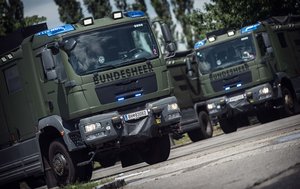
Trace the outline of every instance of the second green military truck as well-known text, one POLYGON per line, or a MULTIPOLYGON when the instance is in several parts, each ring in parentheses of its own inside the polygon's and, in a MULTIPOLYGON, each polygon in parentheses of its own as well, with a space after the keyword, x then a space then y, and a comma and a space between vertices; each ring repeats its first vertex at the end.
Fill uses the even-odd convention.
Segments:
POLYGON ((187 73, 190 82, 197 82, 201 90, 203 99, 201 103, 209 113, 212 118, 217 118, 223 131, 227 133, 236 131, 238 127, 249 123, 248 116, 252 113, 257 116, 258 120, 263 123, 276 119, 283 115, 292 115, 296 112, 300 96, 300 16, 289 16, 285 17, 275 17, 259 23, 236 30, 210 32, 205 39, 196 43, 194 52, 187 57, 187 73))
MULTIPOLYGON (((195 77, 193 80, 187 73, 186 60, 187 60, 186 56, 193 52, 191 50, 177 52, 167 59, 167 67, 170 72, 172 80, 174 84, 174 94, 178 100, 178 104, 181 110, 182 116, 180 127, 177 133, 173 133, 173 138, 177 139, 181 138, 182 134, 187 133, 191 141, 196 142, 208 138, 212 137, 213 133, 213 123, 210 118, 207 111, 206 107, 203 103, 204 98, 198 77, 195 77)), ((190 65, 195 67, 195 65, 190 65)))
MULTIPOLYGON (((79 23, 66 25, 48 30, 45 24, 28 27, 1 39, 0 44, 0 125, 1 129, 0 138, 0 188, 19 188, 19 181, 26 181, 30 186, 35 187, 41 185, 44 177, 49 187, 66 185, 78 181, 86 181, 90 179, 93 171, 92 162, 97 160, 103 167, 112 166, 118 159, 125 166, 142 161, 152 164, 167 160, 170 152, 169 133, 177 129, 181 117, 176 98, 170 97, 172 90, 170 75, 148 20, 140 10, 131 12, 114 12, 112 16, 97 20, 90 18, 84 19, 79 23)), ((170 33, 166 25, 160 24, 164 35, 167 49, 172 53, 174 46, 171 42, 170 33)))

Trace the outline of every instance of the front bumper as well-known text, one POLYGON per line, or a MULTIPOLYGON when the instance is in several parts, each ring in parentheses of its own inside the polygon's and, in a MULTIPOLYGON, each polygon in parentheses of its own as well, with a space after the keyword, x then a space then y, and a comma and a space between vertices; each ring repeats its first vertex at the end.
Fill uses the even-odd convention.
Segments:
POLYGON ((230 116, 229 114, 235 114, 248 112, 253 110, 254 108, 271 101, 278 99, 282 96, 278 86, 273 86, 272 88, 271 84, 267 83, 248 89, 247 89, 243 92, 239 93, 235 93, 230 95, 212 99, 206 101, 208 111, 211 117, 220 117, 225 114, 229 115, 230 116))
POLYGON ((177 125, 180 121, 181 118, 180 111, 177 104, 177 99, 174 97, 168 97, 157 101, 146 104, 141 110, 127 113, 122 115, 117 111, 94 116, 86 118, 80 120, 79 127, 82 139, 86 145, 93 146, 101 145, 108 142, 113 141, 118 141, 122 144, 134 143, 135 141, 144 140, 159 135, 159 131, 170 130, 171 132, 172 127, 177 127, 177 125))

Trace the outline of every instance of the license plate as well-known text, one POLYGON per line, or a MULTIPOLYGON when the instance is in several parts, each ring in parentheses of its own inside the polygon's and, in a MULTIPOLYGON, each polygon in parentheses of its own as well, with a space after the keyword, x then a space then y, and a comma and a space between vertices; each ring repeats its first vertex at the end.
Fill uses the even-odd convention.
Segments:
POLYGON ((123 116, 126 122, 127 121, 134 120, 144 117, 148 115, 148 111, 146 110, 141 110, 143 111, 139 111, 123 115, 123 116))
POLYGON ((244 95, 242 94, 240 95, 234 96, 229 98, 229 102, 233 102, 244 99, 244 95))

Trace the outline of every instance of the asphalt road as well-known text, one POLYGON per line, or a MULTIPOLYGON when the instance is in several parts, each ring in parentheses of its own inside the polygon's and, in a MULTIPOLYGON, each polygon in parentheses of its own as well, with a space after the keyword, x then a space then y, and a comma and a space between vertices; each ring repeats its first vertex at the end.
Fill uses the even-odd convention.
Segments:
POLYGON ((148 189, 162 188, 166 189, 187 188, 201 188, 208 189, 213 188, 248 189, 265 188, 263 189, 290 188, 300 188, 300 115, 298 115, 266 124, 252 126, 241 128, 236 132, 229 134, 225 134, 206 140, 172 149, 170 157, 168 161, 150 166, 144 163, 122 169, 120 165, 112 167, 98 170, 93 172, 93 180, 98 180, 110 178, 117 180, 124 180, 126 184, 123 189, 148 189))

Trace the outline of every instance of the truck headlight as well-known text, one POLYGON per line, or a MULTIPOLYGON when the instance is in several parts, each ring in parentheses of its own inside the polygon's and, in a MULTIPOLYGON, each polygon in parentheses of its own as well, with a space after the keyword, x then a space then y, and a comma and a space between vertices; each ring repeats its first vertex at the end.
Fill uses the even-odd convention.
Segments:
POLYGON ((95 130, 100 127, 101 127, 101 124, 99 123, 95 123, 93 124, 86 125, 85 124, 84 129, 86 133, 91 132, 95 130))
POLYGON ((270 93, 272 91, 268 88, 270 87, 263 87, 263 88, 259 90, 259 95, 265 95, 270 93))
POLYGON ((171 103, 173 104, 168 104, 168 105, 167 109, 168 107, 168 111, 177 110, 179 110, 178 104, 176 103, 171 103))
POLYGON ((209 103, 211 104, 207 104, 207 109, 209 110, 211 110, 217 107, 216 106, 214 103, 209 103))

